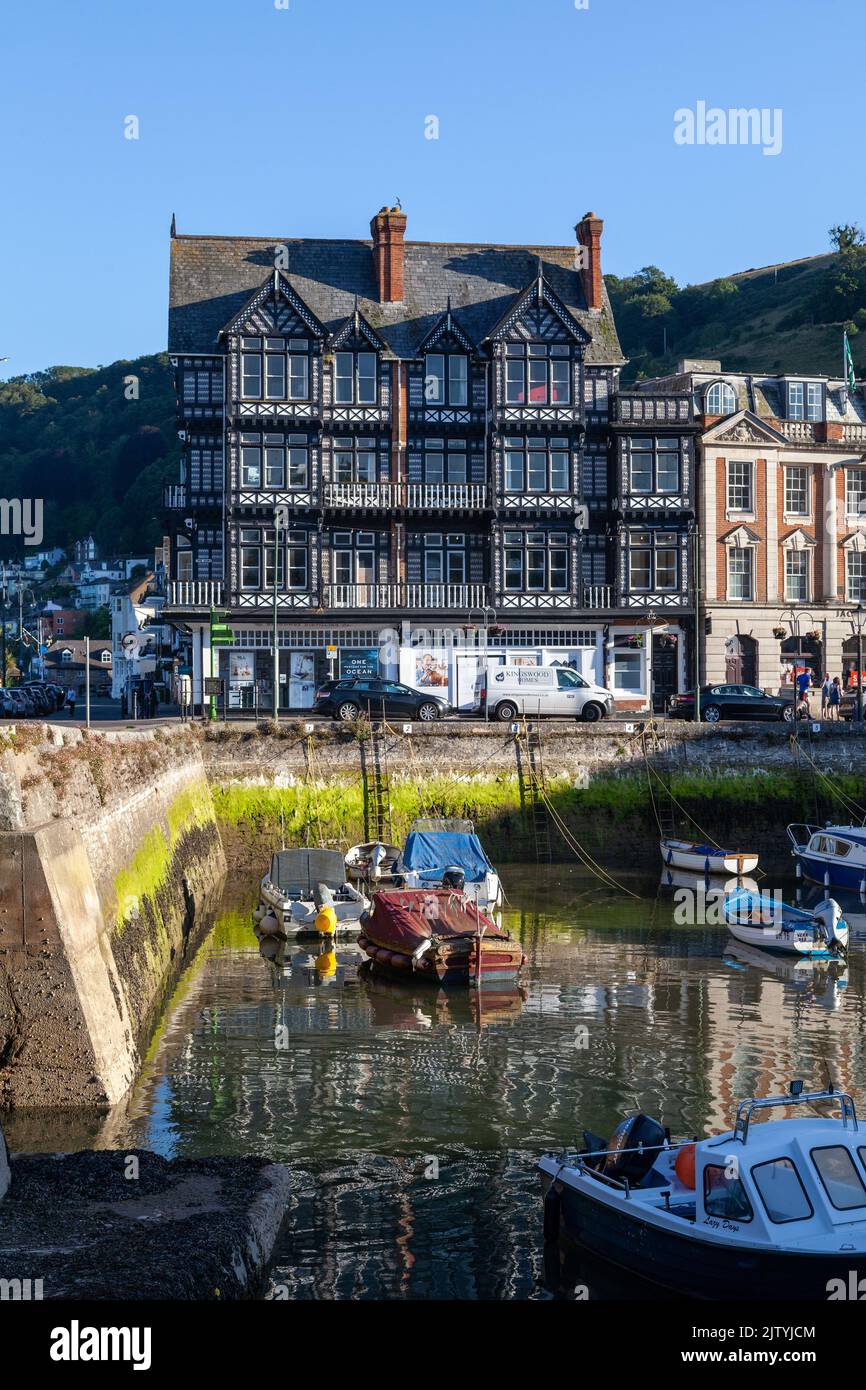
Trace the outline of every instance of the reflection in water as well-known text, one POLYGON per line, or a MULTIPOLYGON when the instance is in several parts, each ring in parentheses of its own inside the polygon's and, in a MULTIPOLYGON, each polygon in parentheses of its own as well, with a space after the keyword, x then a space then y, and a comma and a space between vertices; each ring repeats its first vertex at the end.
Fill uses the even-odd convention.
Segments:
MULTIPOLYGON (((529 961, 517 990, 475 992, 385 981, 370 971, 354 944, 284 943, 266 960, 260 953, 248 911, 256 886, 226 908, 176 990, 130 1103, 87 1131, 60 1113, 41 1118, 40 1148, 67 1148, 67 1141, 149 1147, 168 1156, 256 1152, 286 1161, 294 1172, 297 1198, 274 1276, 295 1297, 567 1297, 568 1282, 544 1283, 539 1193, 532 1166, 540 1151, 573 1143, 584 1128, 608 1135, 626 1111, 640 1106, 682 1136, 727 1128, 740 1097, 779 1092, 794 1075, 820 1086, 829 1062, 838 1084, 860 1092, 866 1079, 863 953, 855 941, 847 962, 783 962, 734 946, 724 926, 677 926, 672 890, 628 880, 642 899, 606 895, 572 866, 509 867, 504 925, 521 940, 529 961)), ((605 1281, 594 1273, 586 1279, 601 1292, 605 1281)))

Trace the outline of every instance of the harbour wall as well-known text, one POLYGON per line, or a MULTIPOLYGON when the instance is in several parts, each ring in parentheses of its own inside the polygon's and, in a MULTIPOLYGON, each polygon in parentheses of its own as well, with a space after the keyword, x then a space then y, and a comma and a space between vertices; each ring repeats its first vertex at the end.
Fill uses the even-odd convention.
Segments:
POLYGON ((0 734, 0 1107, 61 1106, 108 1106, 120 1101, 131 1085, 171 984, 210 921, 210 904, 223 885, 225 862, 199 739, 189 728, 159 728, 104 734, 35 723, 11 728, 0 734))
MULTIPOLYGON (((670 786, 678 833, 693 838, 709 837, 760 850, 767 868, 791 869, 785 825, 792 820, 850 819, 850 802, 866 804, 866 737, 851 725, 824 726, 818 735, 799 727, 794 739, 786 725, 712 726, 673 721, 644 733, 620 722, 589 726, 550 721, 536 725, 550 815, 552 858, 574 861, 574 841, 609 868, 657 868, 660 813, 670 786)), ((203 755, 230 869, 239 874, 261 872, 275 844, 321 843, 345 846, 368 839, 371 817, 365 816, 364 767, 372 762, 366 729, 298 722, 272 726, 210 726, 203 735, 203 755)), ((531 814, 530 755, 525 736, 506 727, 450 722, 385 730, 381 744, 389 785, 393 840, 399 844, 413 818, 420 815, 465 816, 474 821, 492 858, 499 863, 531 861, 537 852, 531 814)))

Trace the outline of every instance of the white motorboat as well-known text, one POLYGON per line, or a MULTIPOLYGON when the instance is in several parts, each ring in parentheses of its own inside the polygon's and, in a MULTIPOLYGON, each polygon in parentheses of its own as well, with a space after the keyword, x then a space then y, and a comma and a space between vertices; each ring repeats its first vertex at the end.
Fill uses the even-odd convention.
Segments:
POLYGON ((348 878, 357 882, 371 884, 390 879, 395 865, 400 855, 400 848, 383 842, 370 842, 351 847, 345 856, 345 865, 348 878))
POLYGON ((499 877, 487 858, 470 820, 458 819, 420 818, 412 823, 406 842, 393 869, 393 877, 398 886, 409 888, 452 888, 464 893, 479 910, 488 914, 496 912, 502 906, 503 892, 499 877))
POLYGON ((778 896, 757 893, 741 888, 725 897, 723 912, 728 929, 736 940, 765 951, 827 959, 846 954, 849 940, 849 929, 838 903, 832 898, 824 899, 810 910, 785 904, 778 896))
POLYGON ((283 935, 289 937, 359 931, 361 914, 370 906, 369 901, 359 889, 347 882, 343 856, 336 850, 303 848, 279 850, 273 854, 270 869, 262 879, 259 905, 253 915, 258 936, 283 935))
POLYGON ((740 877, 754 872, 758 865, 759 855, 753 852, 726 849, 698 842, 672 838, 663 838, 660 842, 661 855, 665 864, 674 868, 688 870, 702 876, 709 874, 724 874, 740 877))
POLYGON ((853 891, 866 899, 866 827, 862 825, 827 824, 824 828, 807 824, 793 823, 786 827, 799 874, 826 887, 853 891))
POLYGON ((733 1132, 697 1141, 672 1142, 667 1130, 643 1113, 622 1122, 608 1143, 585 1131, 583 1150, 546 1153, 538 1163, 544 1195, 545 1241, 570 1240, 597 1255, 678 1294, 707 1299, 845 1300, 866 1272, 866 1149, 851 1095, 833 1090, 807 1094, 796 1080, 787 1095, 740 1102, 733 1132), (838 1119, 802 1113, 770 1123, 750 1123, 758 1111, 824 1104, 838 1106, 838 1119))

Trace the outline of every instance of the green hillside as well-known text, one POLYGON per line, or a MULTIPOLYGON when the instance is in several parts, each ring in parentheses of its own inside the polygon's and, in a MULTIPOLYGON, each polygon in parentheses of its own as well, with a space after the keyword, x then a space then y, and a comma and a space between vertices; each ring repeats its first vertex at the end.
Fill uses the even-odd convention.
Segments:
MULTIPOLYGON (((167 357, 161 353, 94 369, 59 367, 0 383, 0 496, 45 499, 45 544, 69 547, 75 539, 91 532, 105 551, 148 551, 161 537, 159 514, 163 482, 177 480, 179 451, 174 415, 174 391, 167 357), (138 399, 127 399, 126 376, 138 377, 138 399)), ((837 250, 826 255, 739 273, 699 286, 681 286, 655 266, 626 277, 606 276, 623 350, 629 359, 623 382, 669 373, 684 356, 719 358, 728 370, 841 372, 843 329, 847 328, 859 377, 866 369, 866 285, 866 245, 857 227, 838 227, 830 233, 837 250)), ((0 536, 0 555, 21 551, 17 538, 0 536)))
MULTIPOLYGON (((160 353, 93 369, 60 366, 0 383, 0 496, 44 499, 44 544, 69 547, 76 538, 92 533, 105 552, 147 552, 163 535, 159 517, 163 482, 177 480, 179 449, 175 421, 175 393, 167 356, 160 353), (138 399, 127 399, 127 377, 138 378, 138 399)), ((20 554, 21 542, 14 537, 0 537, 0 554, 20 554)))

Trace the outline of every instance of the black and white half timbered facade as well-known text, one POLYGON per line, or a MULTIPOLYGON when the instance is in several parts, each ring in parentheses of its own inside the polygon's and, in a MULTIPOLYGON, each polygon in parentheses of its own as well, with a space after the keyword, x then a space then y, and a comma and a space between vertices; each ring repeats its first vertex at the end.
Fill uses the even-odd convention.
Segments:
POLYGON ((477 664, 482 658, 566 663, 613 689, 624 706, 638 708, 685 681, 692 627, 690 529, 693 512, 693 428, 688 401, 667 396, 652 419, 646 396, 617 394, 622 357, 600 269, 601 220, 588 213, 571 248, 405 243, 405 214, 383 207, 366 242, 172 236, 170 339, 184 457, 181 479, 164 494, 173 557, 166 615, 191 635, 194 703, 203 702, 203 678, 219 670, 230 708, 272 708, 276 620, 281 707, 309 708, 318 682, 332 674, 379 674, 414 684, 428 679, 431 668, 457 708, 470 708, 477 664), (212 612, 227 612, 235 645, 210 653, 212 612))

